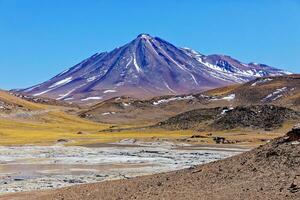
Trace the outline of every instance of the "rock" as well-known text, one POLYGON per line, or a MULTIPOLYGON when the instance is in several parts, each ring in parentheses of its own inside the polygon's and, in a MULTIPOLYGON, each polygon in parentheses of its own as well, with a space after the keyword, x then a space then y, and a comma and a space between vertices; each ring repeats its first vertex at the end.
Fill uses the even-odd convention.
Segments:
POLYGON ((227 140, 223 137, 214 137, 213 140, 218 144, 222 143, 222 144, 227 140))
POLYGON ((288 136, 287 141, 300 141, 300 125, 298 124, 294 126, 291 131, 288 132, 287 135, 288 136))
POLYGON ((79 131, 79 132, 76 133, 78 134, 88 134, 88 132, 79 131))
POLYGON ((58 139, 57 142, 62 143, 69 142, 69 140, 65 139, 58 139))
POLYGON ((299 188, 296 184, 292 183, 288 189, 291 193, 295 193, 299 191, 300 191, 300 186, 299 188))
POLYGON ((138 141, 136 139, 132 138, 127 138, 129 139, 124 139, 118 142, 121 144, 134 144, 138 141))
POLYGON ((207 136, 197 135, 192 135, 191 138, 207 138, 207 136))
POLYGON ((14 181, 23 181, 25 179, 21 178, 14 178, 14 181))

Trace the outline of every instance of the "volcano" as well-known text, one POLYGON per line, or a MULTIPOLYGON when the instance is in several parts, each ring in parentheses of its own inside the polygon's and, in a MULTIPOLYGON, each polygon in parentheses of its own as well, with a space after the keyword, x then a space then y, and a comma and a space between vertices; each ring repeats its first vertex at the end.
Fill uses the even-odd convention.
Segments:
POLYGON ((253 63, 243 63, 229 56, 223 55, 204 55, 192 49, 177 47, 166 41, 157 37, 153 37, 148 34, 140 34, 131 42, 109 52, 97 53, 45 82, 32 87, 20 90, 20 92, 35 96, 40 96, 72 102, 83 103, 89 103, 108 99, 113 97, 122 96, 129 96, 143 99, 156 96, 192 93, 227 85, 246 82, 254 79, 258 77, 269 76, 275 76, 288 74, 288 72, 263 64, 253 63))

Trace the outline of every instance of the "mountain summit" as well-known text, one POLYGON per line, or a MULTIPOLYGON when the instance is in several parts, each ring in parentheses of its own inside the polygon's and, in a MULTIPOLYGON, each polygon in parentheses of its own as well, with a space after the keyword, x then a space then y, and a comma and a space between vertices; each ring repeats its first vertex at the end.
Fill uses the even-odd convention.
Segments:
POLYGON ((205 56, 191 49, 177 47, 166 41, 157 37, 153 37, 148 34, 140 34, 131 42, 109 52, 98 53, 43 83, 20 91, 35 96, 43 96, 53 98, 59 100, 87 103, 97 100, 103 100, 118 96, 124 95, 139 98, 147 98, 161 95, 189 93, 218 87, 236 83, 242 83, 253 79, 257 77, 287 74, 287 72, 262 64, 252 63, 246 64, 225 55, 211 55, 205 56))

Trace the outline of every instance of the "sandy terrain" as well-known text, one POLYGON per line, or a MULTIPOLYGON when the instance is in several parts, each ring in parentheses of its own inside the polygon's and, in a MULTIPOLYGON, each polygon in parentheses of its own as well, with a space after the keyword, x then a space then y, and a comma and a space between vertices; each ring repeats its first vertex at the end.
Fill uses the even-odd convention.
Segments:
POLYGON ((127 180, 118 180, 92 184, 82 185, 54 190, 40 192, 24 193, 20 193, 4 196, 0 200, 21 199, 42 199, 46 200, 51 199, 71 200, 120 199, 171 199, 193 199, 197 200, 242 199, 256 200, 261 199, 277 200, 290 199, 294 200, 299 199, 300 195, 300 129, 296 132, 293 132, 286 136, 275 140, 267 144, 255 149, 236 156, 219 161, 178 171, 134 178, 127 180))

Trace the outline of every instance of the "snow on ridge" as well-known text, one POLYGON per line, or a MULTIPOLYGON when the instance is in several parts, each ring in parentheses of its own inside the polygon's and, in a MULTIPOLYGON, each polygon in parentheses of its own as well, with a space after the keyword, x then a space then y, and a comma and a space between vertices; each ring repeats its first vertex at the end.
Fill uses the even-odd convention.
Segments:
POLYGON ((136 55, 137 54, 133 53, 133 59, 134 65, 135 67, 138 72, 142 72, 142 71, 139 65, 137 64, 136 55))
POLYGON ((60 94, 59 97, 55 100, 61 100, 68 96, 77 89, 73 89, 64 94, 60 94))
POLYGON ((110 89, 112 90, 106 90, 102 92, 104 93, 114 93, 118 91, 114 90, 110 89))
POLYGON ((57 86, 61 86, 66 84, 72 81, 72 77, 67 77, 69 78, 66 78, 55 83, 48 87, 49 89, 53 88, 57 86))
POLYGON ((84 99, 81 99, 81 101, 85 101, 94 100, 99 100, 103 98, 104 97, 88 97, 84 99))
POLYGON ((222 110, 221 115, 223 115, 227 112, 234 109, 235 108, 231 107, 227 109, 226 108, 222 110))
POLYGON ((255 85, 260 84, 268 82, 274 80, 270 78, 264 78, 266 79, 261 79, 257 81, 255 81, 255 82, 250 85, 252 86, 257 86, 255 85))
POLYGON ((152 105, 158 105, 163 103, 167 103, 171 101, 182 100, 187 100, 195 98, 194 96, 190 95, 189 96, 181 97, 174 97, 167 99, 162 99, 152 103, 154 104, 152 105))
POLYGON ((82 84, 72 89, 66 93, 64 94, 60 94, 58 98, 55 100, 61 100, 67 97, 76 90, 79 89, 79 88, 84 86, 85 85, 87 84, 82 84))
MULTIPOLYGON (((182 48, 185 54, 193 58, 201 64, 212 70, 212 71, 209 72, 211 76, 212 76, 221 80, 230 81, 235 81, 240 83, 249 81, 249 78, 257 77, 261 77, 265 76, 268 71, 260 70, 254 68, 250 66, 251 64, 255 66, 260 64, 256 63, 251 63, 249 64, 241 63, 244 67, 248 67, 250 69, 244 70, 239 68, 234 65, 230 65, 234 68, 233 72, 231 71, 226 70, 225 68, 221 67, 216 64, 214 64, 204 61, 205 56, 192 49, 186 48, 182 48)), ((289 74, 289 72, 283 71, 279 71, 279 72, 274 74, 273 72, 268 75, 279 75, 283 73, 285 74, 289 74)))
POLYGON ((67 72, 71 70, 69 69, 67 69, 65 70, 59 74, 57 75, 60 76, 67 73, 67 72))
POLYGON ((270 100, 274 101, 278 99, 284 95, 282 94, 288 90, 288 89, 287 87, 283 87, 278 89, 277 89, 273 92, 271 93, 261 100, 261 101, 265 101, 270 100))
POLYGON ((130 106, 131 104, 132 103, 127 103, 123 102, 122 105, 126 107, 130 106))
POLYGON ((141 33, 140 38, 148 40, 152 39, 150 38, 152 37, 147 34, 142 34, 141 33))
POLYGON ((117 114, 114 112, 106 112, 101 114, 101 115, 105 116, 106 115, 117 114))
POLYGON ((127 68, 131 63, 133 59, 132 55, 131 57, 130 55, 130 60, 129 61, 126 65, 125 68, 127 68))
POLYGON ((87 77, 87 82, 91 82, 95 80, 97 77, 98 76, 93 76, 88 78, 87 77))
POLYGON ((54 89, 50 89, 43 91, 39 93, 33 94, 33 96, 39 96, 43 94, 47 93, 53 90, 54 89))
POLYGON ((124 85, 126 83, 124 82, 120 82, 114 85, 117 87, 119 87, 124 85))
POLYGON ((175 91, 171 89, 169 85, 168 85, 166 81, 164 81, 164 85, 165 85, 167 89, 173 93, 177 93, 175 91))
POLYGON ((236 95, 234 94, 230 94, 230 95, 220 98, 215 98, 209 99, 212 101, 225 100, 230 101, 235 99, 236 95))
POLYGON ((283 74, 290 75, 294 73, 288 71, 282 70, 278 72, 283 73, 285 73, 283 74))
POLYGON ((182 65, 177 62, 163 49, 159 46, 157 47, 163 52, 165 57, 166 57, 170 60, 177 66, 182 70, 188 73, 189 74, 196 85, 199 85, 193 74, 192 74, 190 70, 183 65, 182 65))
POLYGON ((204 56, 194 50, 186 48, 183 48, 189 52, 184 51, 187 55, 196 60, 196 61, 210 69, 209 74, 214 77, 221 80, 226 81, 232 81, 233 79, 238 82, 241 83, 246 81, 244 80, 240 80, 241 78, 235 76, 239 75, 239 74, 229 71, 216 65, 214 65, 208 62, 203 61, 203 58, 204 56))
POLYGON ((235 99, 236 94, 235 96, 235 94, 231 94, 222 98, 221 99, 230 101, 235 99))
POLYGON ((41 84, 38 84, 38 85, 31 87, 23 91, 25 92, 29 92, 39 87, 41 84))

